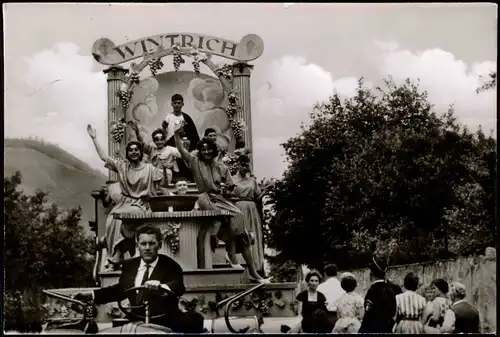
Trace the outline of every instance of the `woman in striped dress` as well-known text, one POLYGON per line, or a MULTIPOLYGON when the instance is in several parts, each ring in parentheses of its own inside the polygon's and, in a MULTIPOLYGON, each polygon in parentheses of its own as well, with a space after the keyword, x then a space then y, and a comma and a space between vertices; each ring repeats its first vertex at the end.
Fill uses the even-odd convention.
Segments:
POLYGON ((403 334, 420 334, 424 333, 423 326, 423 312, 427 302, 424 297, 416 293, 419 285, 419 278, 411 272, 405 276, 404 283, 405 292, 401 294, 396 295, 396 304, 397 308, 396 323, 393 330, 394 333, 403 334))

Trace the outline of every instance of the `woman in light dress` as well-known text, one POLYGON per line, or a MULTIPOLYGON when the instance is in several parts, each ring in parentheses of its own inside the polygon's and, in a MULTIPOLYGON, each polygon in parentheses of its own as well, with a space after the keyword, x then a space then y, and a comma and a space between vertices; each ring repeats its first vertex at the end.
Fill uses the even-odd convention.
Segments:
POLYGON ((397 308, 396 323, 393 330, 394 333, 403 334, 423 334, 423 325, 425 322, 423 316, 423 312, 427 302, 424 297, 416 293, 419 286, 419 278, 411 272, 404 277, 404 285, 405 291, 401 294, 396 295, 396 304, 397 308))
MULTIPOLYGON (((228 168, 216 161, 217 151, 217 147, 211 138, 203 138, 198 142, 196 155, 191 153, 183 146, 180 136, 180 131, 184 124, 182 123, 177 123, 174 132, 174 137, 177 148, 192 174, 199 192, 197 203, 200 210, 223 210, 228 211, 230 216, 232 217, 242 214, 241 210, 228 200, 235 185, 228 168)), ((210 236, 210 243, 212 251, 215 251, 217 243, 217 237, 224 237, 229 241, 225 244, 231 244, 239 234, 232 229, 230 221, 225 221, 224 224, 220 221, 215 221, 213 225, 209 230, 210 236)))
POLYGON ((423 328, 425 333, 433 334, 440 333, 449 333, 453 332, 455 323, 455 315, 451 307, 451 302, 447 295, 449 291, 449 286, 446 280, 442 279, 437 279, 432 282, 431 286, 434 292, 434 299, 426 304, 423 313, 423 319, 425 323, 423 328))
POLYGON ((357 333, 361 325, 364 314, 364 300, 355 290, 357 286, 357 282, 354 276, 350 273, 344 273, 341 277, 341 287, 346 293, 336 302, 337 308, 338 319, 332 332, 335 333, 351 333, 349 334, 357 333))
MULTIPOLYGON (((254 177, 250 176, 250 166, 248 156, 241 155, 237 174, 233 177, 235 184, 230 200, 241 210, 242 214, 234 216, 231 220, 231 229, 238 235, 234 243, 226 245, 227 253, 226 259, 233 266, 238 266, 238 262, 236 259, 236 254, 241 253, 249 268, 249 272, 254 281, 261 283, 269 283, 269 280, 265 279, 258 274, 257 270, 262 270, 264 261, 263 240, 261 217, 256 202, 262 198, 263 194, 258 185, 254 177)), ((225 238, 220 239, 225 240, 225 238)))
POLYGON ((151 164, 142 162, 143 154, 141 143, 135 141, 129 142, 126 146, 126 160, 110 158, 104 151, 96 139, 96 132, 91 125, 87 125, 87 131, 93 142, 96 150, 101 160, 105 163, 105 167, 117 173, 118 177, 119 189, 123 195, 121 199, 113 192, 113 199, 116 203, 109 214, 106 221, 106 239, 109 269, 117 270, 124 258, 125 253, 129 252, 131 256, 135 255, 135 243, 134 238, 135 228, 130 228, 127 226, 122 226, 122 221, 118 219, 114 219, 113 213, 134 212, 141 212, 150 211, 150 207, 145 198, 156 195, 163 181, 163 176, 162 172, 151 164))

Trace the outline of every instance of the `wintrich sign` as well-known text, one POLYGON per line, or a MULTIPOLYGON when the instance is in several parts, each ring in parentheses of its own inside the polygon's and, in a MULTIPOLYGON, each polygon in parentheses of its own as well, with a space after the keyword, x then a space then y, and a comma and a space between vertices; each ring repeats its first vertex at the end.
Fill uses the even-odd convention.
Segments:
POLYGON ((117 46, 109 39, 105 38, 101 38, 94 42, 92 49, 92 53, 97 62, 107 65, 115 65, 136 59, 144 56, 171 49, 176 44, 181 48, 186 48, 195 47, 201 52, 208 53, 234 60, 246 62, 256 59, 262 55, 264 46, 261 38, 254 34, 250 34, 243 37, 239 43, 220 38, 201 34, 191 33, 171 33, 147 37, 133 41, 117 46))

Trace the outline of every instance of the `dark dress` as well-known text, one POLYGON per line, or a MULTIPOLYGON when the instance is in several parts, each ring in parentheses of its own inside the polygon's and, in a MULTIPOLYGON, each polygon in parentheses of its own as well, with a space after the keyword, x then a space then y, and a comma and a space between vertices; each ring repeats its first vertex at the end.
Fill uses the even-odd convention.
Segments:
POLYGON ((365 314, 362 321, 359 333, 392 333, 392 329, 394 325, 394 318, 397 309, 396 302, 396 295, 400 293, 401 288, 394 284, 382 280, 374 282, 369 289, 365 297, 365 314))
MULTIPOLYGON (((322 330, 326 324, 325 322, 318 322, 318 318, 323 316, 323 315, 318 314, 318 310, 324 313, 324 319, 328 320, 326 316, 326 298, 324 294, 318 291, 317 292, 317 301, 309 301, 308 296, 308 292, 309 291, 305 290, 297 295, 297 301, 302 302, 302 328, 303 332, 308 333, 312 333, 327 332, 325 331, 318 331, 318 329, 322 330)), ((334 326, 332 325, 326 328, 331 332, 334 326)))

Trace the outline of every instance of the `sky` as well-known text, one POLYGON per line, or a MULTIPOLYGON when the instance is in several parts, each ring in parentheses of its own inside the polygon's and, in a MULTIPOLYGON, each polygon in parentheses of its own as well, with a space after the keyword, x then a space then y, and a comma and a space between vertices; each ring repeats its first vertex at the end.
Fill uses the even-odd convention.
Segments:
MULTIPOLYGON (((106 67, 96 62, 91 55, 91 47, 94 41, 102 37, 108 37, 117 44, 152 35, 175 32, 194 32, 239 41, 245 34, 258 34, 264 40, 264 53, 259 59, 249 62, 255 66, 251 76, 251 102, 254 166, 256 176, 280 178, 287 165, 281 143, 300 132, 301 123, 307 124, 314 104, 327 99, 335 91, 345 97, 353 95, 358 78, 363 77, 367 83, 378 84, 390 74, 398 82, 407 78, 420 79, 421 88, 428 91, 430 100, 438 113, 444 113, 452 103, 459 121, 474 131, 480 124, 485 131, 496 130, 496 92, 475 93, 482 82, 479 76, 496 69, 497 49, 497 7, 493 4, 409 4, 233 4, 229 3, 111 4, 42 4, 4 4, 5 137, 38 137, 57 144, 96 168, 105 171, 86 132, 86 125, 91 124, 97 129, 99 142, 106 148, 107 88, 106 78, 102 71, 106 67)), ((211 73, 206 67, 201 72, 211 73)))

